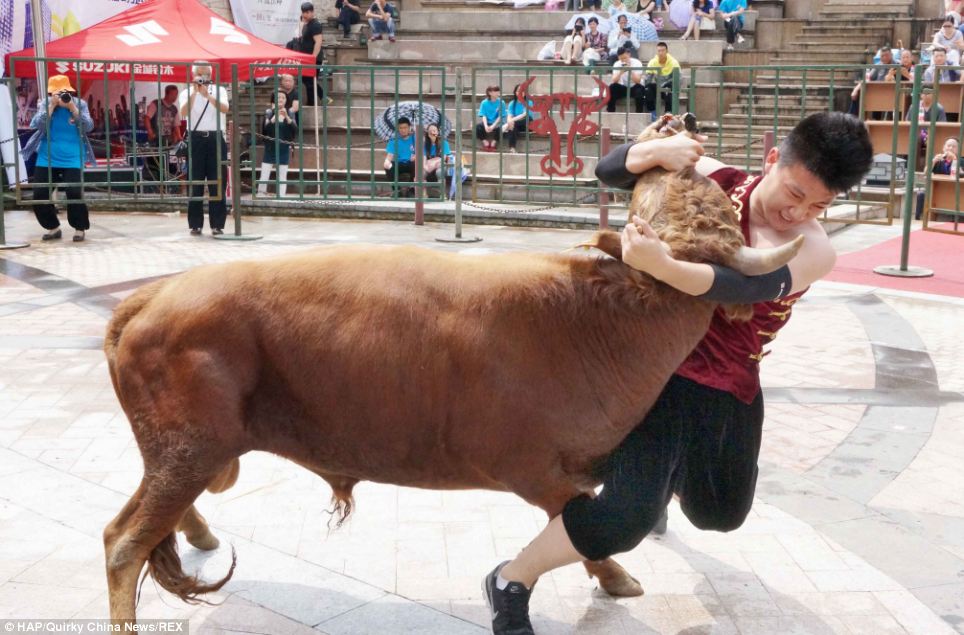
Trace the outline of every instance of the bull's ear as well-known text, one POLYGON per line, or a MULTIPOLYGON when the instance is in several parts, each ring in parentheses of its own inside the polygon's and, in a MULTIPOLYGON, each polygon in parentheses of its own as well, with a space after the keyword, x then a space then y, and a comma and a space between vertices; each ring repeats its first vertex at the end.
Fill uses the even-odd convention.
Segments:
POLYGON ((621 237, 619 233, 609 230, 602 230, 596 232, 588 241, 578 244, 577 247, 596 248, 621 261, 621 237))

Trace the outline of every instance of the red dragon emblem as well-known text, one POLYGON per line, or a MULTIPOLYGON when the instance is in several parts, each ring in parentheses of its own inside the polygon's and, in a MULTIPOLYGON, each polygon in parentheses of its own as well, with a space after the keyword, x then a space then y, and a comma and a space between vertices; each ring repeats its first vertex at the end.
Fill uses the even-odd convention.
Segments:
POLYGON ((575 176, 582 170, 584 163, 575 153, 574 148, 575 140, 578 135, 594 135, 600 127, 590 119, 591 115, 600 111, 608 103, 610 95, 609 86, 594 75, 593 79, 599 87, 599 95, 591 97, 582 97, 570 92, 561 92, 548 95, 527 95, 527 89, 536 78, 532 76, 519 86, 516 96, 520 102, 525 103, 527 99, 532 101, 532 111, 539 114, 539 118, 532 120, 528 127, 531 133, 548 135, 550 139, 550 150, 541 160, 540 165, 544 174, 565 177, 575 176), (577 112, 569 127, 566 145, 566 157, 563 161, 560 134, 552 117, 553 104, 559 102, 559 118, 564 120, 574 100, 577 112))

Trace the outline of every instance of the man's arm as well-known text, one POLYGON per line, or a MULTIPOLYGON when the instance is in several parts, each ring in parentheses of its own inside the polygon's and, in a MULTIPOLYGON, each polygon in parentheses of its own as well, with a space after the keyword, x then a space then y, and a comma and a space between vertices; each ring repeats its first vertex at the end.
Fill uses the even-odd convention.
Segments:
POLYGON ((143 123, 147 132, 148 139, 152 141, 157 137, 152 127, 151 119, 156 111, 156 103, 152 101, 148 106, 143 117, 143 123))
POLYGON ((670 137, 655 139, 638 143, 623 144, 613 150, 598 162, 595 174, 598 179, 608 186, 632 190, 639 175, 651 169, 659 167, 674 172, 696 165, 704 153, 702 143, 706 138, 693 139, 681 134, 670 137))
MULTIPOLYGON (((816 220, 811 220, 799 228, 799 234, 805 237, 803 245, 789 264, 772 273, 759 276, 745 276, 723 266, 675 260, 649 224, 635 216, 634 221, 624 228, 622 236, 622 259, 627 265, 650 274, 655 278, 687 294, 721 302, 752 303, 771 300, 802 291, 831 271, 836 259, 836 255, 825 232, 816 220)), ((786 243, 796 237, 788 234, 786 243)))

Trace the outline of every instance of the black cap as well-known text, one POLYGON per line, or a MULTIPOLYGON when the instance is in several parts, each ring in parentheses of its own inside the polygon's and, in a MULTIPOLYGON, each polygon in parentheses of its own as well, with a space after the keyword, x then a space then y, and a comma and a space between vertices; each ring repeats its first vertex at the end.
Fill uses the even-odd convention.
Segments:
POLYGON ((305 2, 301 4, 301 12, 312 11, 314 11, 314 7, 312 3, 310 2, 305 2))

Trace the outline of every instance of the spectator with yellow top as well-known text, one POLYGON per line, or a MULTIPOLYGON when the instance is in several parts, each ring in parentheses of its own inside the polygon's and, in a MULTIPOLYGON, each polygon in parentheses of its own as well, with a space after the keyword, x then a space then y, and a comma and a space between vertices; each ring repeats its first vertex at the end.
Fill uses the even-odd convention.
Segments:
POLYGON ((664 111, 669 113, 672 109, 672 72, 681 68, 679 63, 668 51, 668 46, 666 42, 661 41, 656 44, 656 55, 647 63, 647 80, 645 92, 646 109, 655 115, 657 86, 661 93, 664 104, 664 111))

